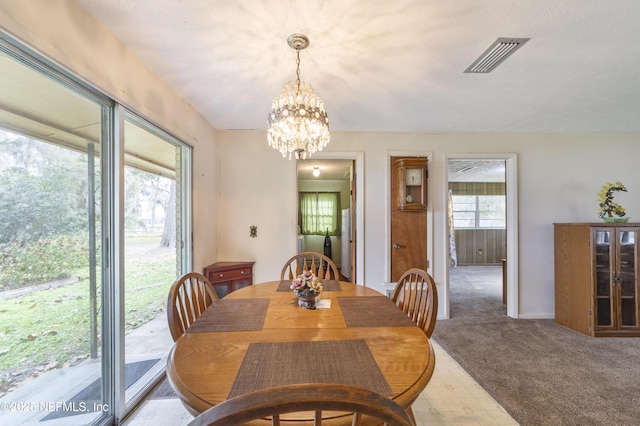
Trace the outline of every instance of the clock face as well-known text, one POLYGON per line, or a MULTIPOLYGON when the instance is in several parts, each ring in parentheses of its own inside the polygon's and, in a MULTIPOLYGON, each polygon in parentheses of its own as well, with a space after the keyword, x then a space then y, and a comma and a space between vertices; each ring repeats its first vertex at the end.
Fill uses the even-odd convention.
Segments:
POLYGON ((418 168, 407 168, 406 171, 406 185, 409 186, 418 186, 422 184, 422 169, 418 168))

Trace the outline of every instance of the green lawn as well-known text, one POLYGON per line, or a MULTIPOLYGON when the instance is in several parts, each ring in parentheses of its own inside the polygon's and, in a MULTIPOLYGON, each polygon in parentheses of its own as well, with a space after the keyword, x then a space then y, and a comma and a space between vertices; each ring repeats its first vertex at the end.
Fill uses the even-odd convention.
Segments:
MULTIPOLYGON (((79 362, 89 357, 91 349, 89 283, 88 279, 82 279, 75 284, 35 291, 15 298, 0 301, 0 397, 9 385, 53 368, 62 368, 79 362)), ((125 332, 128 332, 165 313, 167 292, 175 278, 175 250, 157 247, 157 238, 127 239, 125 275, 125 332)), ((101 317, 100 296, 98 293, 98 321, 101 317)), ((97 328, 100 341, 100 322, 97 328)))

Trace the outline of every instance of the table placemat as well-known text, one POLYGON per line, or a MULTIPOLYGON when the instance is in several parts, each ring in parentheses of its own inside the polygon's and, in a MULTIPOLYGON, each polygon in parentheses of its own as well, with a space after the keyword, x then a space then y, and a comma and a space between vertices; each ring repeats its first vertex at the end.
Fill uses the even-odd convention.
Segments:
MULTIPOLYGON (((335 280, 321 280, 323 287, 323 291, 342 291, 339 281, 335 280)), ((278 286, 276 291, 281 292, 290 292, 293 290, 290 288, 291 280, 281 280, 278 286)))
POLYGON ((387 297, 383 296, 372 296, 370 297, 338 297, 337 300, 342 310, 343 316, 347 327, 374 327, 397 326, 408 326, 415 325, 408 316, 387 297))
POLYGON ((321 280, 323 287, 323 291, 342 291, 339 281, 335 280, 321 280))
POLYGON ((327 383, 342 384, 362 387, 389 396, 394 396, 392 391, 364 340, 341 340, 335 341, 284 342, 250 343, 237 375, 228 396, 230 398, 246 393, 278 386, 303 383, 327 383))
POLYGON ((290 286, 291 286, 291 284, 292 280, 281 280, 278 286, 276 291, 279 292, 291 292, 292 290, 290 286))
POLYGON ((268 298, 257 298, 253 299, 221 299, 213 302, 205 311, 186 331, 190 333, 205 332, 251 331, 262 330, 264 323, 269 302, 268 298))

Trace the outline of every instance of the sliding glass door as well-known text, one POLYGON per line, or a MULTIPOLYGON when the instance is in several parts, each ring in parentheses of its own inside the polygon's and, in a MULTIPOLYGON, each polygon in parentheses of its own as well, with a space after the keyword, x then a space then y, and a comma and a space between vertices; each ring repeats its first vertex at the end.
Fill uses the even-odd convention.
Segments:
POLYGON ((67 79, 35 62, 30 63, 10 48, 0 52, 0 215, 0 400, 4 409, 0 410, 0 424, 18 424, 45 421, 49 424, 89 424, 109 415, 109 398, 103 391, 105 380, 104 371, 103 308, 104 296, 101 270, 101 207, 100 184, 104 130, 109 126, 111 103, 80 88, 67 79))
POLYGON ((43 60, 37 59, 21 48, 0 40, 0 223, 0 424, 87 425, 120 420, 161 376, 172 341, 166 325, 166 298, 172 282, 184 271, 190 269, 190 148, 175 138, 43 60))
POLYGON ((166 301, 169 290, 181 270, 183 238, 181 202, 184 198, 184 179, 181 173, 182 157, 188 155, 188 150, 170 136, 131 114, 126 114, 124 125, 124 328, 124 383, 127 406, 135 402, 138 396, 143 395, 151 382, 164 372, 166 357, 173 343, 167 324, 166 301))

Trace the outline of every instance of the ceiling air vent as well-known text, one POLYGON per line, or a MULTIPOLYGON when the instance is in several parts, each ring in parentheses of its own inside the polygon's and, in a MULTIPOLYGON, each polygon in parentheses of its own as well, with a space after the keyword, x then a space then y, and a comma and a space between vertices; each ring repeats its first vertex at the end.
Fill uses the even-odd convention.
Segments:
POLYGON ((490 47, 467 68, 463 73, 489 73, 531 38, 498 38, 490 47))

